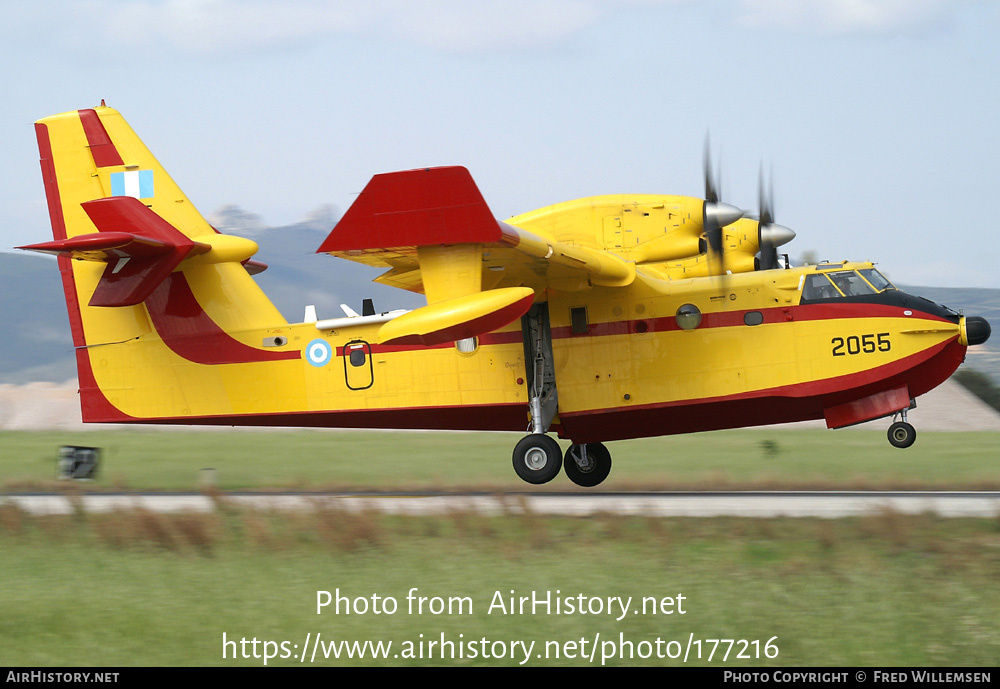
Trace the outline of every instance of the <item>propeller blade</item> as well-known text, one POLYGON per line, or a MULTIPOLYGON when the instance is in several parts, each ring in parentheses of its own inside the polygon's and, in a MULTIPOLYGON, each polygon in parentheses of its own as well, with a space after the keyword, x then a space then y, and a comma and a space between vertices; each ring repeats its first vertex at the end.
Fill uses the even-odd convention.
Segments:
POLYGON ((709 137, 706 133, 703 158, 703 165, 705 192, 705 198, 707 202, 714 203, 718 202, 718 193, 716 184, 712 174, 712 170, 709 137))
POLYGON ((771 188, 770 192, 766 190, 763 172, 763 166, 762 162, 759 170, 758 189, 758 198, 759 220, 761 225, 766 225, 773 222, 773 175, 771 188))
MULTIPOLYGON (((723 235, 722 228, 735 222, 743 216, 743 211, 737 207, 720 201, 721 191, 721 173, 718 177, 713 174, 711 159, 710 143, 709 136, 706 135, 703 158, 703 166, 705 189, 705 202, 703 206, 703 227, 710 263, 715 265, 709 272, 718 273, 723 273, 722 255, 723 251, 723 235)), ((718 167, 721 171, 721 159, 718 167)))
POLYGON ((773 172, 770 176, 770 180, 766 189, 763 172, 763 164, 760 166, 758 188, 759 220, 758 235, 759 253, 758 270, 767 270, 779 268, 777 247, 790 242, 795 236, 795 232, 788 228, 774 223, 773 178, 773 172))

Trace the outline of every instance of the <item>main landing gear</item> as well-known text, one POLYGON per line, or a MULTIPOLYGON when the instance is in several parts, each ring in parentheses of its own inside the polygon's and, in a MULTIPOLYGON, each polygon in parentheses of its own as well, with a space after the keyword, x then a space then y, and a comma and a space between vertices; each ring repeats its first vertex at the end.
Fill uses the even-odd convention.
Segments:
POLYGON ((513 453, 513 467, 518 476, 524 481, 534 484, 542 484, 552 480, 559 473, 562 463, 562 455, 560 447, 555 440, 544 434, 531 434, 524 437, 516 446, 513 453))
POLYGON ((566 452, 564 457, 558 443, 546 434, 558 410, 558 395, 556 386, 547 303, 534 304, 522 320, 522 334, 525 350, 526 371, 530 393, 529 408, 531 419, 530 434, 520 440, 513 451, 513 467, 518 476, 526 482, 537 485, 552 481, 563 466, 571 481, 581 486, 591 487, 600 484, 608 475, 611 469, 611 455, 602 443, 572 445, 566 452))
POLYGON ((904 409, 893 416, 894 421, 891 425, 887 433, 889 442, 895 447, 900 448, 908 448, 915 442, 916 434, 915 428, 907 422, 907 410, 904 409), (896 421, 897 416, 902 420, 896 421))
POLYGON ((606 479, 610 472, 612 464, 610 453, 602 443, 591 443, 587 444, 573 444, 566 451, 563 464, 567 476, 578 485, 586 487, 592 487, 598 485, 606 479))
POLYGON ((516 446, 513 453, 513 467, 518 476, 526 482, 538 485, 550 481, 558 475, 560 468, 564 468, 567 476, 577 485, 591 487, 598 485, 606 479, 610 472, 612 464, 610 453, 602 443, 572 444, 563 455, 557 442, 546 434, 534 433, 524 437, 516 446))

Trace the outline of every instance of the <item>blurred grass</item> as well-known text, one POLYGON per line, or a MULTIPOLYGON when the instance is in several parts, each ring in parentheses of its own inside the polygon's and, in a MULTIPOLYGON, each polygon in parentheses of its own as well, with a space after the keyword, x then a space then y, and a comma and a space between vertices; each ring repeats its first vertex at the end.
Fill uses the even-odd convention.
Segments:
MULTIPOLYGON (((213 468, 220 490, 305 489, 450 489, 519 490, 532 489, 514 476, 509 457, 520 434, 365 431, 200 431, 128 429, 79 432, 0 431, 0 490, 50 489, 63 485, 55 482, 57 448, 64 444, 102 447, 104 458, 96 481, 82 485, 95 490, 198 490, 202 468, 213 468)), ((1000 489, 1000 432, 920 433, 916 445, 904 451, 889 447, 883 432, 851 429, 841 431, 753 429, 653 438, 609 443, 615 466, 601 490, 670 489, 876 489, 1000 489)), ((543 487, 547 490, 576 489, 564 476, 543 487)))
MULTIPOLYGON (((414 641, 440 638, 508 640, 573 641, 588 638, 641 641, 703 639, 777 639, 778 659, 728 660, 725 665, 991 666, 1000 640, 1000 519, 963 520, 881 513, 858 519, 660 519, 602 515, 581 519, 524 514, 485 518, 459 510, 440 517, 395 517, 324 509, 276 514, 233 508, 222 499, 212 514, 156 514, 139 510, 33 518, 0 498, 0 666, 261 665, 262 659, 222 659, 222 636, 304 644, 306 634, 321 632, 324 639, 414 641), (486 615, 492 597, 514 591, 519 595, 550 591, 563 596, 687 596, 687 615, 630 615, 620 622, 606 615, 486 615), (471 596, 476 607, 473 615, 316 615, 316 590, 336 590, 354 597, 393 596, 403 605, 412 586, 423 596, 471 596)), ((198 490, 201 469, 215 468, 219 490, 310 489, 432 489, 535 490, 515 477, 509 456, 519 434, 338 431, 201 431, 128 429, 105 432, 0 432, 0 490, 66 489, 68 483, 53 481, 58 446, 71 443, 105 449, 99 479, 71 489, 198 490)), ((882 432, 752 429, 611 443, 616 468, 601 489, 887 488, 997 489, 1000 433, 921 433, 915 446, 903 452, 889 447, 882 432)), ((423 661, 353 661, 357 664, 460 664, 426 657, 423 661)), ((614 664, 680 664, 676 661, 632 658, 614 664)), ((532 660, 530 664, 585 665, 580 659, 532 660)), ((541 489, 578 490, 561 476, 541 489)), ((465 664, 516 664, 480 658, 465 664)))
MULTIPOLYGON (((0 506, 0 534, 5 562, 0 589, 0 666, 262 665, 262 659, 223 659, 222 636, 303 644, 307 633, 328 639, 406 641, 440 639, 536 640, 536 653, 546 641, 618 640, 621 633, 632 643, 695 639, 772 639, 780 651, 776 659, 714 661, 714 665, 907 666, 993 666, 1000 639, 1000 521, 904 517, 890 512, 855 519, 658 519, 600 515, 583 520, 513 514, 485 519, 462 511, 440 517, 394 517, 327 510, 274 514, 222 506, 214 514, 162 515, 139 511, 34 518, 9 505, 0 506), (633 611, 643 597, 685 596, 684 615, 642 614, 530 615, 486 614, 497 592, 516 595, 633 596, 633 611), (316 591, 337 591, 350 599, 392 596, 400 606, 393 615, 316 613, 316 591), (407 614, 406 595, 415 586, 421 596, 466 596, 472 599, 471 615, 407 614)), ((426 657, 421 661, 356 661, 352 664, 515 665, 511 660, 452 661, 426 657)), ((677 660, 631 658, 610 664, 682 664, 677 660)), ((586 665, 580 658, 545 661, 533 657, 529 664, 586 665)))

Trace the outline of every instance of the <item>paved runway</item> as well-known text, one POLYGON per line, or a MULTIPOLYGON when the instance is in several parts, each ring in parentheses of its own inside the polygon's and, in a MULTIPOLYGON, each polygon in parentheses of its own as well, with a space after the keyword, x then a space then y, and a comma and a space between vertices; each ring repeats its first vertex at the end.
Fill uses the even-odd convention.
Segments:
POLYGON ((417 515, 468 511, 488 515, 531 513, 576 516, 584 516, 602 513, 666 517, 803 517, 836 518, 867 515, 889 510, 904 514, 929 513, 944 517, 1000 517, 1000 492, 779 491, 771 492, 535 493, 478 494, 408 493, 229 493, 213 496, 191 493, 156 494, 152 493, 92 494, 73 497, 57 494, 32 494, 0 495, 0 503, 11 502, 30 514, 71 514, 78 508, 88 512, 103 512, 139 508, 160 512, 207 512, 216 509, 220 502, 260 510, 294 510, 335 509, 417 515))

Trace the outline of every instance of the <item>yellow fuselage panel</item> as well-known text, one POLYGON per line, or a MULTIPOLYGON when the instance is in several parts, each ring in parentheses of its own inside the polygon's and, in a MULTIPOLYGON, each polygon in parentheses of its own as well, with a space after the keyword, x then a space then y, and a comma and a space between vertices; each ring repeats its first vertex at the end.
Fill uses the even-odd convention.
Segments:
MULTIPOLYGON (((798 305, 796 286, 808 268, 689 281, 667 281, 643 276, 628 288, 595 288, 584 293, 549 291, 548 305, 561 413, 728 398, 767 391, 789 397, 811 394, 810 384, 870 372, 959 337, 960 326, 894 306, 829 303, 798 305), (701 312, 701 324, 690 330, 679 328, 675 315, 686 304, 701 312)), ((482 337, 471 354, 448 344, 434 347, 377 345, 379 324, 321 332, 311 323, 229 333, 236 341, 260 348, 265 339, 282 336, 282 345, 264 350, 302 355, 290 360, 198 365, 178 354, 153 331, 121 344, 92 347, 89 352, 96 380, 112 404, 126 414, 140 418, 298 413, 345 410, 375 410, 527 404, 528 394, 519 323, 482 337)))
POLYGON ((501 339, 516 341, 479 345, 474 352, 464 353, 450 345, 432 348, 379 346, 374 343, 379 326, 355 327, 321 334, 313 324, 299 324, 272 329, 238 333, 240 341, 262 341, 280 331, 287 344, 267 349, 277 352, 302 352, 301 359, 215 364, 199 364, 184 358, 153 334, 120 344, 89 347, 88 352, 96 382, 110 402, 124 414, 142 419, 280 414, 290 413, 525 403, 523 348, 516 334, 501 339), (351 343, 363 343, 362 354, 350 357, 351 343))

